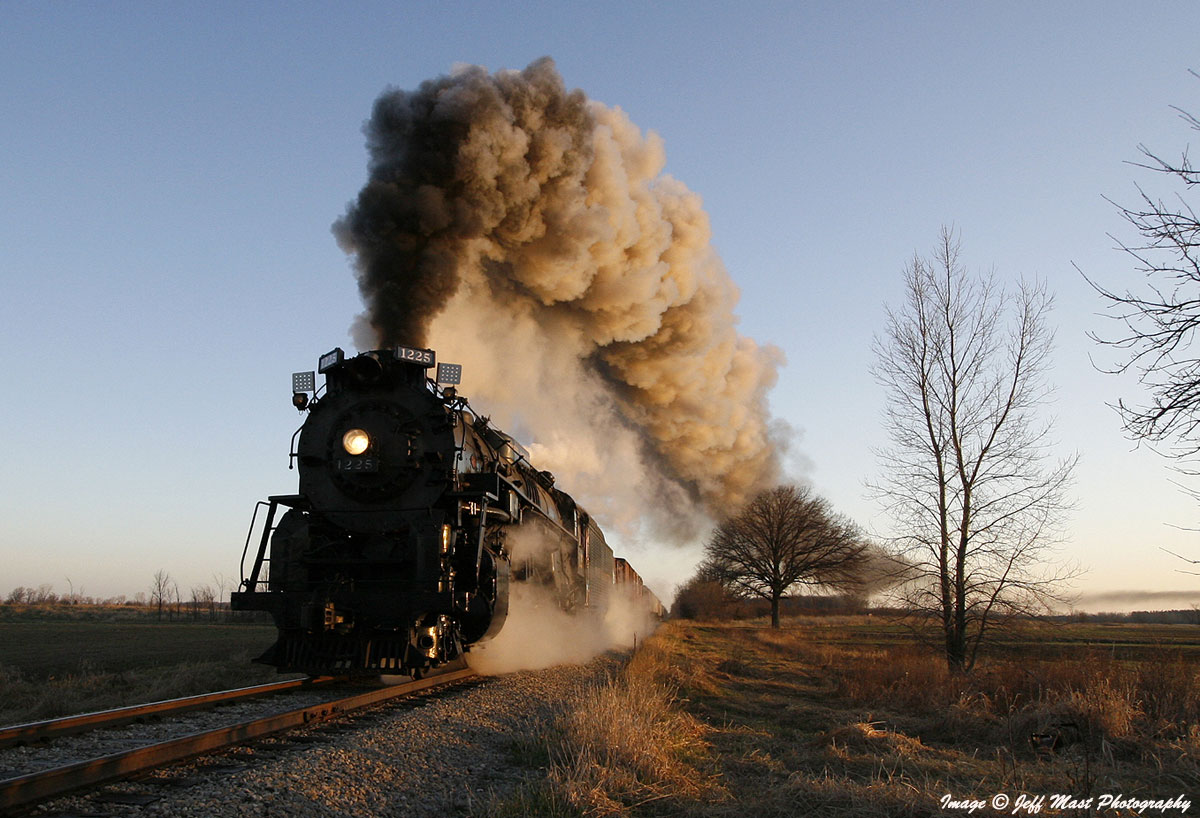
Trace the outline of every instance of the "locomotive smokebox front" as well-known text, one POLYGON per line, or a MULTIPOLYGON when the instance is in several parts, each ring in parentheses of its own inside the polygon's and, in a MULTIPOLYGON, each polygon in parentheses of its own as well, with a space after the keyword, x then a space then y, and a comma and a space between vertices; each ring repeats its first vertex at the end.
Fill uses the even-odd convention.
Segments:
POLYGON ((300 492, 315 507, 323 510, 328 520, 351 531, 378 532, 397 528, 407 511, 433 506, 451 482, 455 445, 451 420, 441 399, 425 387, 424 367, 395 361, 381 362, 377 353, 364 353, 326 371, 327 393, 312 405, 297 446, 300 476, 300 492))

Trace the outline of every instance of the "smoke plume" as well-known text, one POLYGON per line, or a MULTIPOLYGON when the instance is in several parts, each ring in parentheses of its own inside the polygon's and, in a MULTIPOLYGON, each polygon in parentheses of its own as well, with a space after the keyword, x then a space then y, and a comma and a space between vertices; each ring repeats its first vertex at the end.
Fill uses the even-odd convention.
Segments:
POLYGON ((779 457, 765 401, 782 354, 738 334, 734 310, 739 294, 710 243, 710 227, 699 197, 664 172, 664 145, 654 133, 644 135, 621 110, 590 101, 579 90, 567 91, 552 61, 546 57, 520 72, 461 67, 412 91, 389 90, 378 99, 365 129, 370 154, 369 180, 334 229, 343 247, 354 255, 365 310, 353 332, 363 348, 399 344, 435 348, 441 359, 464 363, 463 391, 498 424, 530 445, 536 465, 556 471, 564 488, 618 524, 649 519, 657 535, 689 536, 698 511, 721 518, 777 477, 779 457))

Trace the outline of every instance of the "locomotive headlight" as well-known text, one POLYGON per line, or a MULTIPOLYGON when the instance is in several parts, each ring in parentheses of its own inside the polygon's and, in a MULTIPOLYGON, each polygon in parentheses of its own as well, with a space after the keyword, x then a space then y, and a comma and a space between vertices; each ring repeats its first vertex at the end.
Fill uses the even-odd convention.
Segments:
POLYGON ((370 439, 368 435, 364 430, 355 428, 346 432, 342 440, 343 446, 346 452, 353 456, 361 455, 367 450, 370 444, 370 439))

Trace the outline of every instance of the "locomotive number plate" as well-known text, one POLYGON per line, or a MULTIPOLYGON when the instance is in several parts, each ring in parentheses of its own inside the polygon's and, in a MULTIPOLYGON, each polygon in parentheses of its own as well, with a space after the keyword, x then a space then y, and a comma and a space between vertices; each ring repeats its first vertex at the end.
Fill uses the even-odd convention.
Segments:
POLYGON ((429 368, 435 364, 433 351, 426 349, 418 349, 401 346, 397 346, 395 350, 396 357, 400 360, 419 364, 429 368))
POLYGON ((345 458, 339 458, 334 461, 336 471, 343 472, 379 472, 379 459, 375 457, 347 457, 345 458))

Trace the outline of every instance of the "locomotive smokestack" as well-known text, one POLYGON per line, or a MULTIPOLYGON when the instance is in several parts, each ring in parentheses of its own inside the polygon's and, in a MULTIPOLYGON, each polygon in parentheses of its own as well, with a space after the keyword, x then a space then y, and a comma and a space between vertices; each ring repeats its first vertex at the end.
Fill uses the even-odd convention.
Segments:
POLYGON ((433 346, 467 364, 464 391, 513 431, 533 440, 536 462, 571 478, 570 489, 597 511, 597 495, 612 496, 614 509, 638 499, 637 513, 651 505, 675 524, 700 508, 721 517, 778 476, 778 456, 770 434, 766 398, 783 355, 773 347, 762 347, 735 331, 737 290, 710 244, 709 223, 698 196, 664 173, 662 140, 642 133, 624 113, 567 90, 552 61, 545 57, 520 72, 464 67, 410 91, 389 90, 378 99, 366 128, 370 179, 334 229, 343 247, 354 256, 365 309, 355 338, 363 345, 433 346))

